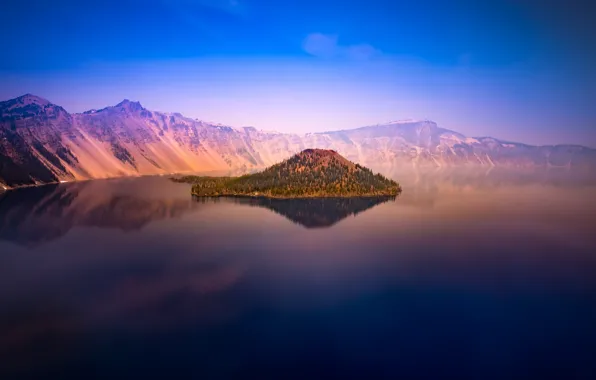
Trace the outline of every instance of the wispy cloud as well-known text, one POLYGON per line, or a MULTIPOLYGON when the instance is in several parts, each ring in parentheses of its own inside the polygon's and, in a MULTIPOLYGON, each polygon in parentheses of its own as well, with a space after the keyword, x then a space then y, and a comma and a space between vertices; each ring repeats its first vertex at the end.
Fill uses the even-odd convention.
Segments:
POLYGON ((366 43, 347 45, 340 45, 337 35, 328 35, 320 33, 310 33, 304 40, 302 46, 305 52, 314 56, 322 58, 344 58, 356 60, 366 60, 382 54, 382 52, 371 45, 366 43))

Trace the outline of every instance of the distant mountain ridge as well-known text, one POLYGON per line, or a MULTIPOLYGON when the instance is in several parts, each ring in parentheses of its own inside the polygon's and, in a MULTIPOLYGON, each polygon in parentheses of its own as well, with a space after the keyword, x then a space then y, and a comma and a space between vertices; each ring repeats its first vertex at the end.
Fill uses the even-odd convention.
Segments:
POLYGON ((557 167, 596 170, 596 149, 574 145, 535 146, 502 141, 491 137, 473 138, 439 127, 435 122, 410 120, 393 122, 347 130, 318 133, 296 134, 261 131, 253 127, 237 128, 195 120, 176 113, 164 113, 147 110, 139 102, 124 100, 116 105, 71 115, 63 108, 35 95, 28 94, 0 103, 0 189, 35 184, 98 178, 159 174, 222 171, 238 174, 259 170, 279 162, 307 148, 332 149, 348 159, 388 176, 406 167, 441 167, 445 166, 494 167, 557 167))

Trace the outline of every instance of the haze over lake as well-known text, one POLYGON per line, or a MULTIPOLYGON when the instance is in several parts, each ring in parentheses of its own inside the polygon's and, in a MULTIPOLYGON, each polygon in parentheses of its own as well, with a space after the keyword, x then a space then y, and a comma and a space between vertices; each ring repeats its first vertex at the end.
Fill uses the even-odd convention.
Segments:
POLYGON ((564 171, 532 173, 450 171, 396 173, 404 192, 395 199, 282 201, 192 199, 189 185, 173 183, 165 177, 132 178, 81 182, 14 190, 0 195, 0 371, 1 378, 88 378, 117 376, 179 378, 284 378, 391 378, 444 377, 497 379, 558 377, 591 378, 596 374, 596 240, 595 182, 574 178, 564 171))

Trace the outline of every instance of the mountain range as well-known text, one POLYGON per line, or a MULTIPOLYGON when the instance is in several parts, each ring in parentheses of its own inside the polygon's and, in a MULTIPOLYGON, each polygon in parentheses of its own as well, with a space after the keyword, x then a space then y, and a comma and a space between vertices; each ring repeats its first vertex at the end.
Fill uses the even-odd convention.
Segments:
POLYGON ((402 169, 414 167, 487 167, 527 168, 544 167, 582 168, 591 172, 596 171, 596 149, 573 145, 535 146, 505 141, 490 137, 467 137, 460 133, 439 127, 436 123, 428 120, 403 120, 348 130, 300 134, 269 132, 250 127, 237 128, 188 118, 178 113, 164 113, 147 110, 138 102, 125 100, 114 106, 72 114, 63 108, 35 95, 28 94, 0 103, 0 190, 20 186, 99 178, 178 173, 221 172, 228 175, 248 173, 273 165, 307 148, 333 149, 346 158, 388 176, 393 176, 402 169))

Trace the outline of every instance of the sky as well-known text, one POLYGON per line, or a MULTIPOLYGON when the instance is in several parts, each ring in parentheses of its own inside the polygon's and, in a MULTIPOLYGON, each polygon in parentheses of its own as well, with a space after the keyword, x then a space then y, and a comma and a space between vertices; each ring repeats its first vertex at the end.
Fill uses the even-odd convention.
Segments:
POLYGON ((0 52, 0 100, 31 93, 45 98, 73 113, 116 104, 124 99, 136 100, 150 110, 181 113, 189 117, 236 126, 253 126, 259 129, 303 133, 346 129, 403 119, 429 119, 444 127, 472 136, 489 136, 534 144, 572 143, 596 147, 596 6, 585 0, 449 1, 313 0, 289 1, 239 0, 113 0, 94 1, 4 0, 0 12, 0 33, 3 37, 0 52))

